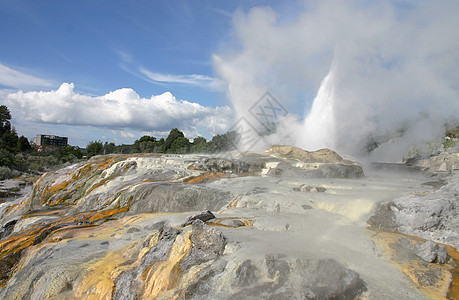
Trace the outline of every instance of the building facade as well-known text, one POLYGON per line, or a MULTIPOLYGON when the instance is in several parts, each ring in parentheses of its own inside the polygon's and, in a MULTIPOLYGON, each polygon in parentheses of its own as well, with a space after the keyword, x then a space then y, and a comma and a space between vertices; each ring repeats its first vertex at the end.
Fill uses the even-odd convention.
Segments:
POLYGON ((37 134, 37 135, 34 139, 34 144, 40 148, 47 147, 54 147, 58 148, 60 147, 64 147, 68 145, 68 137, 62 137, 53 135, 49 135, 37 134))

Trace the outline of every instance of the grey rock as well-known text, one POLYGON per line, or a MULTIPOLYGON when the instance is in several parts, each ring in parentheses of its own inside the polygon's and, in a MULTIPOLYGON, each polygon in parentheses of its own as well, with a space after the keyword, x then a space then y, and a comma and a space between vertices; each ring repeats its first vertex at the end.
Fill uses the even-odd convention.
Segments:
POLYGON ((226 219, 220 220, 219 219, 218 224, 230 227, 235 228, 246 226, 246 225, 247 224, 240 220, 231 218, 226 219))
POLYGON ((314 208, 310 205, 304 204, 300 206, 304 209, 302 210, 309 210, 314 208))
POLYGON ((441 275, 438 269, 430 269, 426 271, 416 270, 415 269, 415 273, 416 279, 421 286, 432 286, 436 284, 438 284, 439 278, 440 280, 441 275))
POLYGON ((304 185, 303 184, 300 188, 301 191, 310 192, 325 192, 326 190, 326 188, 318 186, 304 185))
POLYGON ((166 226, 164 222, 155 223, 152 229, 159 231, 159 242, 148 250, 148 251, 142 258, 140 265, 137 269, 132 269, 122 272, 115 280, 116 286, 113 295, 113 299, 137 299, 139 288, 141 285, 139 281, 140 276, 146 267, 158 261, 167 259, 173 244, 177 236, 182 231, 166 226))
POLYGON ((428 241, 422 244, 418 245, 417 246, 416 253, 419 257, 425 261, 430 263, 434 263, 436 262, 442 264, 446 263, 448 256, 446 247, 442 245, 439 245, 431 241, 428 241))
POLYGON ((215 218, 215 216, 211 211, 207 210, 205 211, 199 212, 188 217, 186 221, 180 226, 184 227, 187 226, 193 223, 193 221, 198 219, 204 222, 215 218))
POLYGON ((354 299, 363 293, 366 289, 365 283, 356 272, 343 266, 332 259, 313 260, 305 259, 297 259, 293 261, 287 261, 283 255, 266 255, 264 262, 266 266, 262 268, 256 267, 262 262, 256 262, 252 260, 245 260, 236 270, 232 283, 232 287, 238 287, 237 291, 229 296, 228 299, 354 299), (261 278, 265 276, 271 280, 267 282, 261 278), (267 270, 266 274, 261 270, 267 270))
POLYGON ((251 260, 245 260, 236 270, 236 274, 233 280, 233 285, 239 287, 245 287, 249 286, 253 284, 258 280, 257 278, 258 268, 254 265, 252 264, 251 260))
POLYGON ((307 164, 303 167, 297 166, 294 161, 285 161, 278 164, 276 168, 271 168, 265 175, 272 176, 292 177, 309 178, 359 178, 365 175, 361 166, 353 164, 335 164, 329 163, 307 164))
POLYGON ((205 171, 217 172, 232 173, 241 173, 250 171, 250 164, 246 162, 238 160, 229 160, 221 158, 205 158, 194 164, 194 167, 201 169, 205 171))
POLYGON ((192 224, 192 233, 190 238, 192 243, 190 251, 188 252, 180 263, 180 269, 185 273, 191 266, 196 265, 215 259, 222 254, 226 245, 226 239, 220 231, 207 225, 201 220, 197 219, 192 224))
POLYGON ((455 170, 459 170, 459 153, 454 153, 442 152, 435 154, 426 156, 422 156, 409 159, 404 163, 408 166, 414 166, 422 169, 430 174, 443 173, 451 173, 455 170))
POLYGON ((378 203, 375 210, 374 214, 369 218, 368 222, 372 227, 390 232, 394 232, 398 231, 399 225, 396 220, 395 210, 398 210, 394 202, 384 202, 382 203, 378 203))
POLYGON ((311 280, 306 281, 301 285, 304 289, 304 296, 308 299, 353 299, 364 291, 366 290, 365 284, 357 272, 344 267, 333 259, 325 259, 317 261, 307 262, 304 270, 308 270, 305 276, 312 276, 311 280))
POLYGON ((194 211, 207 210, 217 211, 235 199, 230 192, 226 192, 198 185, 180 184, 169 184, 145 183, 135 188, 133 192, 127 192, 120 196, 120 202, 124 206, 130 203, 129 215, 140 213, 150 213, 161 212, 174 213, 194 211))
POLYGON ((378 203, 372 217, 369 218, 368 223, 373 227, 389 231, 398 231, 405 234, 416 235, 428 240, 433 240, 439 242, 443 242, 447 241, 453 247, 459 247, 459 223, 456 218, 459 213, 459 207, 456 202, 459 196, 459 174, 457 172, 445 179, 447 184, 439 189, 425 195, 413 194, 406 195, 388 202, 378 203))

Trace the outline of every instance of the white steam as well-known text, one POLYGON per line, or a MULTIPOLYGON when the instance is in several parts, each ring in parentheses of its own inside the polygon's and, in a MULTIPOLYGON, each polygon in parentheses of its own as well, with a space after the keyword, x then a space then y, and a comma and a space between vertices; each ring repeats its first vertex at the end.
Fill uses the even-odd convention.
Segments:
POLYGON ((263 138, 264 144, 287 143, 310 149, 329 147, 345 154, 360 155, 371 137, 384 144, 379 150, 374 152, 375 159, 398 160, 414 145, 419 145, 441 136, 446 122, 456 122, 459 114, 459 30, 459 1, 427 1, 405 2, 375 1, 364 4, 360 1, 319 1, 307 6, 293 18, 278 15, 270 7, 254 8, 247 13, 239 12, 234 16, 234 28, 238 43, 232 51, 215 56, 214 61, 217 73, 227 87, 227 92, 237 114, 262 132, 263 125, 248 111, 267 90, 292 114, 281 118, 276 132, 263 138))

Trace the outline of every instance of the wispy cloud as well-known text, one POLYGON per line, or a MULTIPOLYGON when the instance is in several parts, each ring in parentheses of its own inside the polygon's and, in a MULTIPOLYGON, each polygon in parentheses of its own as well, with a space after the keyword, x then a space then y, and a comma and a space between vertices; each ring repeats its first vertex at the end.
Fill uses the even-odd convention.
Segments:
POLYGON ((180 74, 167 74, 153 71, 146 68, 137 63, 132 55, 126 51, 118 50, 113 51, 119 56, 120 60, 119 67, 123 70, 139 78, 152 83, 160 85, 187 85, 200 87, 206 89, 217 90, 221 89, 222 85, 221 81, 219 79, 205 75, 197 74, 184 75, 180 74))
POLYGON ((179 75, 165 74, 153 72, 141 67, 139 71, 154 83, 163 84, 178 84, 191 85, 211 88, 216 89, 220 86, 220 81, 215 78, 203 75, 194 74, 188 75, 179 75))
POLYGON ((48 80, 43 79, 27 74, 21 72, 13 69, 1 63, 0 64, 0 85, 21 89, 35 87, 51 87, 53 84, 48 80))
POLYGON ((233 13, 225 10, 213 7, 208 7, 208 9, 220 15, 228 18, 232 18, 233 17, 233 13))

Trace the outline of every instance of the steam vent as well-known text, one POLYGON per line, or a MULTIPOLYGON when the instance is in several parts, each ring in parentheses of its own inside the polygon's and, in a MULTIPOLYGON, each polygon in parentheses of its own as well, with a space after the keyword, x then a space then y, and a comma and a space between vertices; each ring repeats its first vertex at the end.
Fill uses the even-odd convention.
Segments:
POLYGON ((235 155, 232 160, 210 155, 122 155, 96 156, 85 162, 45 174, 35 182, 31 192, 25 197, 0 204, 0 299, 453 299, 459 299, 458 261, 459 233, 457 196, 459 192, 458 155, 450 154, 440 160, 449 163, 436 169, 436 156, 393 168, 380 165, 378 170, 344 158, 332 150, 326 149, 310 152, 291 146, 273 146, 262 153, 246 153, 235 155), (425 177, 442 172, 442 177, 425 177))

